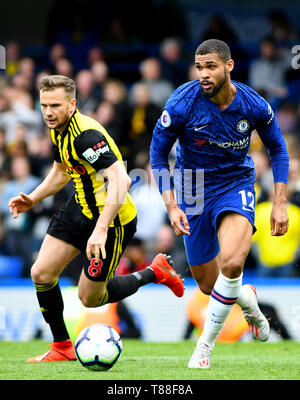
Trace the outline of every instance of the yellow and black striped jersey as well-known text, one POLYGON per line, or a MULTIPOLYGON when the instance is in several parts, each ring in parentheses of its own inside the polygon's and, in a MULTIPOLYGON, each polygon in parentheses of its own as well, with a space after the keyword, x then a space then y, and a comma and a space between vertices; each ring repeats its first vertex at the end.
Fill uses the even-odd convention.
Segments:
MULTIPOLYGON (((56 129, 51 129, 51 138, 55 148, 55 160, 64 164, 66 170, 71 177, 75 188, 75 198, 77 203, 80 207, 83 214, 90 219, 98 218, 105 204, 107 192, 106 189, 106 181, 99 171, 107 168, 117 161, 120 161, 124 165, 120 152, 114 141, 109 135, 102 125, 95 120, 82 114, 77 109, 72 116, 67 126, 61 135, 56 129)), ((122 204, 116 217, 122 225, 126 224, 136 217, 136 208, 129 193, 127 193, 126 197, 122 204)), ((115 226, 113 222, 110 226, 115 226)))

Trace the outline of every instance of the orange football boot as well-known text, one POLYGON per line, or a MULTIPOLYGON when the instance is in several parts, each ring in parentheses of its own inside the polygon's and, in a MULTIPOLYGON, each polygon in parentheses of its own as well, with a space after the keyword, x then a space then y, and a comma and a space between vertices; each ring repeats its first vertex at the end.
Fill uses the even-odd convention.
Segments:
POLYGON ((178 297, 182 297, 184 293, 184 287, 182 279, 178 275, 171 265, 174 262, 171 260, 171 256, 160 253, 156 255, 149 267, 153 270, 156 276, 156 280, 154 283, 158 284, 160 283, 166 286, 178 297))
POLYGON ((54 342, 50 343, 50 350, 40 355, 26 360, 27 363, 39 362, 62 361, 70 361, 75 360, 77 359, 72 341, 69 339, 62 342, 54 342))

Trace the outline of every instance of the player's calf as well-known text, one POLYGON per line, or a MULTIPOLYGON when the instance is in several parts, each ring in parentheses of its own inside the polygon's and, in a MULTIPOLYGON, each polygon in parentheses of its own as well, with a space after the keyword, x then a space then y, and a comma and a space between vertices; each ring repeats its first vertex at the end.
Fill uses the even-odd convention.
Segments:
POLYGON ((181 297, 184 292, 184 288, 182 280, 171 266, 172 261, 170 257, 159 253, 154 259, 150 266, 143 270, 126 275, 116 276, 106 282, 99 282, 91 281, 86 275, 82 274, 79 283, 79 297, 84 305, 88 307, 96 307, 101 306, 107 303, 111 303, 118 302, 136 293, 139 288, 149 283, 160 283, 170 288, 176 296, 181 297))

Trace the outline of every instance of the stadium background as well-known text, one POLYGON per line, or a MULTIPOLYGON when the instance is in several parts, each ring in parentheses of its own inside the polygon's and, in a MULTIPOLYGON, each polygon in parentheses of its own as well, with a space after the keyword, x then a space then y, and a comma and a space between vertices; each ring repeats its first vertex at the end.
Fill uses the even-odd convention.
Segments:
MULTIPOLYGON (((260 301, 273 308, 291 338, 300 341, 300 269, 299 265, 300 221, 300 154, 299 150, 300 128, 300 64, 294 47, 300 45, 299 6, 296 1, 244 1, 242 5, 236 1, 215 1, 211 4, 197 0, 95 1, 65 1, 45 0, 38 3, 31 1, 4 2, 1 6, 0 44, 6 49, 6 70, 0 70, 0 286, 0 340, 26 340, 36 337, 49 337, 49 332, 42 321, 30 280, 30 265, 36 256, 50 217, 72 192, 72 187, 68 185, 62 192, 36 206, 31 212, 13 222, 7 212, 8 199, 21 191, 30 192, 43 178, 53 159, 49 135, 41 119, 37 90, 39 77, 49 73, 62 73, 73 77, 77 81, 79 109, 91 115, 104 125, 120 147, 133 181, 131 192, 137 203, 140 223, 137 235, 122 260, 118 273, 124 273, 145 267, 155 252, 162 251, 172 253, 177 270, 185 276, 187 289, 182 301, 174 298, 163 288, 151 285, 142 289, 139 293, 125 301, 144 340, 179 340, 184 337, 188 319, 187 304, 195 289, 187 268, 182 241, 177 239, 172 232, 161 200, 152 184, 148 166, 148 151, 152 130, 165 100, 174 87, 194 78, 192 66, 195 48, 203 39, 215 37, 227 41, 232 50, 235 66, 233 77, 255 88, 272 104, 287 143, 291 159, 290 164, 289 196, 290 234, 285 238, 268 240, 269 199, 272 193, 272 177, 269 162, 262 144, 255 132, 252 137, 251 150, 257 170, 257 225, 263 234, 255 236, 253 247, 246 263, 244 282, 254 283, 259 289, 260 301)), ((80 256, 65 271, 61 280, 66 303, 65 312, 70 327, 85 318, 87 311, 74 301, 76 294, 72 285, 76 285, 81 266, 80 256)), ((128 327, 114 309, 124 333, 128 327)), ((103 310, 89 310, 97 319, 103 310)), ((273 332, 272 340, 282 340, 282 336, 273 332)))

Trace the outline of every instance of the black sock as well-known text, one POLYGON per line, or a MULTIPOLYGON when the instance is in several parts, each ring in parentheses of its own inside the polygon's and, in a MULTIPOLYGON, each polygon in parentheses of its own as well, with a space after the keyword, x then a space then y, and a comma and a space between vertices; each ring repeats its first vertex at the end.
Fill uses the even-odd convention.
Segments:
POLYGON ((64 305, 62 296, 59 284, 57 279, 52 282, 45 284, 34 283, 36 290, 37 296, 41 311, 45 320, 49 325, 52 333, 54 342, 60 342, 69 339, 69 335, 66 328, 63 317, 63 313, 64 305))
POLYGON ((156 277, 154 271, 149 268, 134 273, 121 276, 116 276, 107 282, 107 292, 106 301, 101 304, 117 302, 135 293, 140 287, 145 285, 151 282, 155 282, 156 277))

